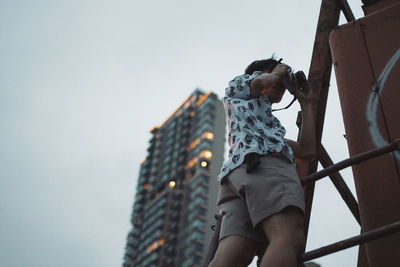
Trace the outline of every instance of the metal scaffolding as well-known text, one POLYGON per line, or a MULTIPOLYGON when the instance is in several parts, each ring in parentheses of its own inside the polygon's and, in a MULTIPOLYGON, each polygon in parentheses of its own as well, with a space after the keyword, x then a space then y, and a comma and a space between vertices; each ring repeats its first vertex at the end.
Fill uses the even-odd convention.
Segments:
MULTIPOLYGON (((366 243, 400 231, 400 221, 387 223, 386 225, 364 232, 360 211, 359 204, 353 195, 338 171, 387 154, 400 151, 400 139, 395 139, 387 145, 366 151, 362 153, 354 154, 350 158, 334 164, 328 154, 321 142, 329 87, 332 68, 332 58, 329 40, 329 36, 332 30, 338 27, 339 16, 342 11, 348 22, 354 22, 355 18, 346 0, 322 0, 314 44, 308 79, 309 84, 312 89, 319 94, 319 106, 316 114, 316 124, 318 151, 317 159, 311 162, 300 162, 297 169, 305 194, 305 201, 306 205, 305 216, 305 232, 307 237, 313 199, 315 182, 325 177, 329 177, 343 199, 356 220, 362 229, 362 234, 343 240, 321 248, 304 253, 300 256, 299 261, 304 262, 320 257, 354 246, 366 243), (319 161, 324 169, 317 172, 317 167, 319 161)), ((222 218, 222 215, 216 215, 217 222, 205 266, 211 262, 218 246, 219 231, 222 218)), ((358 262, 358 266, 368 266, 365 249, 361 245, 358 262)), ((385 0, 383 1, 390 2, 390 0, 385 0)))
MULTIPOLYGON (((302 254, 299 259, 301 263, 324 256, 333 253, 383 237, 400 231, 400 221, 387 225, 371 231, 366 232, 348 239, 343 240, 302 254)), ((398 139, 386 146, 368 151, 331 165, 322 170, 303 178, 300 182, 303 186, 314 183, 319 180, 326 177, 336 177, 339 171, 343 169, 383 155, 389 153, 396 151, 400 151, 400 139, 398 139)), ((214 235, 210 243, 211 244, 207 258, 206 267, 212 260, 218 246, 218 239, 220 232, 220 228, 222 219, 222 215, 216 215, 217 222, 215 227, 213 227, 214 235)), ((349 208, 352 212, 356 220, 359 221, 358 205, 348 201, 345 199, 351 199, 353 202, 354 197, 346 185, 344 183, 344 187, 336 187, 341 195, 346 195, 344 198, 349 208)), ((323 151, 321 155, 327 155, 323 151)), ((323 149, 321 146, 320 150, 323 149)))

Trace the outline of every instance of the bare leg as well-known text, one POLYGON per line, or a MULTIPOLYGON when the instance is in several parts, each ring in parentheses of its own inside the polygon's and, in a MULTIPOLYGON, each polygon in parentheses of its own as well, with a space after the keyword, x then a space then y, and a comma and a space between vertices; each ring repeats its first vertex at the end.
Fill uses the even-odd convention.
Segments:
POLYGON ((299 254, 303 251, 305 246, 304 225, 304 214, 297 208, 290 206, 279 213, 271 216, 260 223, 263 230, 269 240, 269 244, 261 262, 261 267, 294 267, 298 266, 297 262, 299 254))
POLYGON ((252 261, 254 257, 257 245, 257 242, 241 236, 237 235, 233 235, 225 238, 220 241, 216 254, 213 260, 208 267, 239 267, 248 266, 252 261))

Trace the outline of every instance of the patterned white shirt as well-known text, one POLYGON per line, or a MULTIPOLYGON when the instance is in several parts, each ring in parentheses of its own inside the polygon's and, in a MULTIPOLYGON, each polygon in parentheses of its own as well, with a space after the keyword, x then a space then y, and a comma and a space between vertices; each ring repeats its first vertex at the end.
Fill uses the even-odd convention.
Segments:
POLYGON ((294 158, 292 150, 284 138, 286 131, 277 118, 272 114, 271 105, 266 95, 262 95, 256 98, 252 98, 250 94, 250 84, 253 79, 261 73, 261 71, 255 71, 252 75, 246 74, 239 75, 229 82, 229 86, 225 90, 225 96, 223 99, 228 126, 229 159, 223 165, 218 177, 219 181, 233 170, 242 164, 247 153, 255 153, 263 155, 273 152, 281 152, 283 148, 287 147, 282 154, 290 161, 294 164, 294 158))

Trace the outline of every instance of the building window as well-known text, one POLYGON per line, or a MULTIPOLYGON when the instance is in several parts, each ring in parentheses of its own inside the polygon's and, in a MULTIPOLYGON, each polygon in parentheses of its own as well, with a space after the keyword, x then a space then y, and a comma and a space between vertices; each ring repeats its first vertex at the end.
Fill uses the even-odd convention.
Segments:
POLYGON ((149 254, 160 246, 164 245, 164 239, 160 238, 160 239, 155 241, 149 246, 148 246, 146 250, 147 254, 149 254))

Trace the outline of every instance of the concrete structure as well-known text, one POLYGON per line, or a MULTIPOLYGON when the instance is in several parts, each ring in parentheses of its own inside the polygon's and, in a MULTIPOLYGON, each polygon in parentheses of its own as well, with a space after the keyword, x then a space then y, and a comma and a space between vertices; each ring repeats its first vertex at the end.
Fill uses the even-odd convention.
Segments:
POLYGON ((215 221, 214 216, 217 212, 216 203, 218 184, 217 179, 223 160, 225 137, 225 117, 222 103, 215 94, 211 93, 206 94, 196 89, 162 125, 151 130, 153 136, 149 142, 148 155, 141 165, 131 220, 133 227, 128 235, 123 267, 173 266, 188 267, 200 266, 207 254, 208 244, 212 234, 210 227, 215 221))

